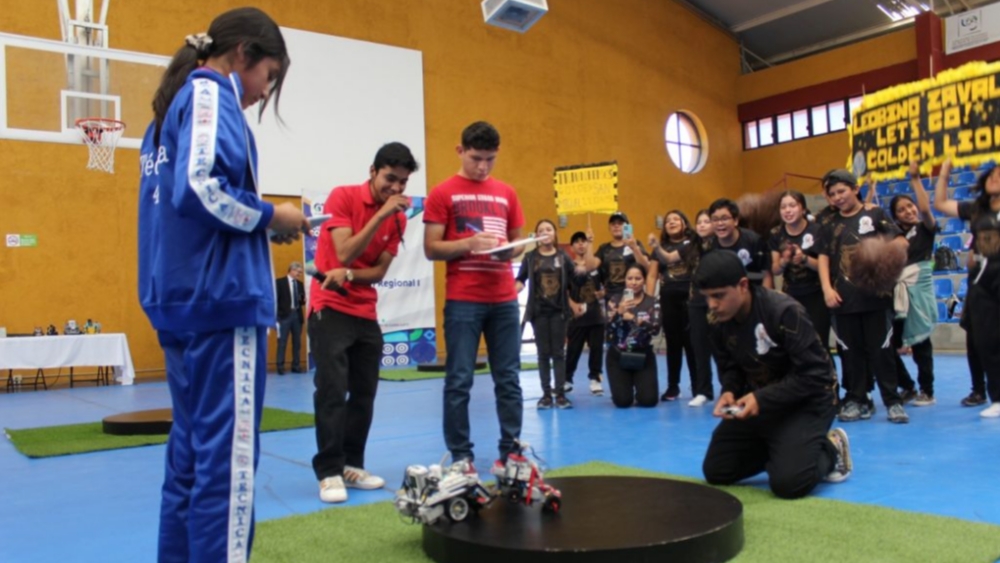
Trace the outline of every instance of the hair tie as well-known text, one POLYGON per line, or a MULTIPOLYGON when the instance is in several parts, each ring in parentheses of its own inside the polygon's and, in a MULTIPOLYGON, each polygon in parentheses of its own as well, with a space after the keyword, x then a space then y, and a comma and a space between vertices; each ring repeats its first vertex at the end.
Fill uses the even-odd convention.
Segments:
POLYGON ((197 52, 199 58, 205 58, 208 56, 213 40, 207 33, 199 33, 197 34, 188 35, 185 40, 187 45, 194 48, 197 52))

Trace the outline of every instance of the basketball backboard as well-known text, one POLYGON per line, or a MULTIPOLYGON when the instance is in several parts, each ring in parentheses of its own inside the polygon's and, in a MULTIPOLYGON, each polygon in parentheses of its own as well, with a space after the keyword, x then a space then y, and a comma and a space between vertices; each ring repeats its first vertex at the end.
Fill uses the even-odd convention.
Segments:
POLYGON ((138 148, 146 126, 152 118, 151 102, 170 57, 88 46, 4 33, 0 33, 0 138, 8 139, 79 144, 83 141, 74 126, 75 120, 86 117, 100 117, 124 121, 128 126, 118 147, 138 148))

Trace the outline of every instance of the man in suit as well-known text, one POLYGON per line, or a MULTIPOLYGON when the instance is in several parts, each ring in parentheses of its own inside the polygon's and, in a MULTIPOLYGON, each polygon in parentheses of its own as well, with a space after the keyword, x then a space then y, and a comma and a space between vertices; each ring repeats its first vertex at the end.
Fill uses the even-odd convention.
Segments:
POLYGON ((304 285, 301 279, 303 272, 303 265, 298 262, 292 262, 289 267, 287 275, 276 280, 278 330, 277 353, 276 357, 277 371, 279 375, 284 375, 285 355, 289 334, 292 339, 292 373, 305 373, 300 366, 301 338, 303 322, 303 308, 305 304, 305 294, 304 285))

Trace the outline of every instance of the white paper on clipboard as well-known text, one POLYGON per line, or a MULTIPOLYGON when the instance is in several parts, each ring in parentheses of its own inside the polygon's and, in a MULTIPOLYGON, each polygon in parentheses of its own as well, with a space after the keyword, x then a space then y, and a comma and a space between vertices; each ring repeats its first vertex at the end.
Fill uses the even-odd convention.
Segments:
POLYGON ((531 237, 511 242, 488 250, 471 252, 475 255, 494 254, 499 253, 519 247, 528 245, 533 243, 544 242, 549 238, 547 237, 531 237))
POLYGON ((310 228, 315 228, 320 226, 327 221, 333 216, 328 214, 327 215, 323 215, 308 217, 310 228))

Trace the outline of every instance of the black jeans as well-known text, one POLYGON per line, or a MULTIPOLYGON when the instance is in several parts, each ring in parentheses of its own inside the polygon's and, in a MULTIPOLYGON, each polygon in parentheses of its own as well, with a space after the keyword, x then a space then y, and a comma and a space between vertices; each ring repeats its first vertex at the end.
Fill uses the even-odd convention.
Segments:
POLYGON ((627 371, 621 368, 620 363, 621 352, 617 348, 610 346, 606 355, 606 371, 613 402, 617 407, 624 408, 630 407, 634 404, 645 407, 652 407, 658 405, 659 395, 657 367, 654 354, 651 349, 645 351, 646 358, 644 366, 641 370, 627 371))
POLYGON ((292 359, 291 364, 293 372, 300 369, 300 362, 302 334, 302 321, 300 311, 292 311, 289 316, 278 321, 278 330, 276 360, 276 366, 279 371, 283 370, 285 362, 285 354, 289 337, 291 335, 292 345, 292 359))
POLYGON ((826 305, 822 291, 817 291, 801 295, 797 295, 791 296, 796 300, 804 307, 817 333, 824 348, 829 348, 830 339, 831 317, 830 309, 826 305))
POLYGON ((1000 319, 1000 298, 988 280, 994 272, 987 271, 979 282, 971 285, 968 292, 969 335, 974 339, 974 347, 986 376, 986 394, 991 402, 1000 402, 1000 319))
POLYGON ((547 396, 552 396, 552 371, 555 371, 555 391, 557 395, 563 395, 566 378, 565 347, 567 324, 561 313, 552 312, 536 313, 532 318, 531 323, 533 328, 538 355, 539 365, 539 372, 543 393, 547 396))
POLYGON ((873 372, 884 404, 888 407, 901 402, 898 391, 895 359, 890 336, 892 322, 890 309, 879 310, 835 315, 835 331, 842 345, 843 387, 846 392, 846 399, 860 404, 868 401, 867 394, 870 388, 869 372, 873 372))
MULTIPOLYGON (((933 398, 934 392, 933 386, 934 380, 933 346, 930 338, 911 346, 911 352, 918 369, 918 382, 921 391, 933 398)), ((909 372, 898 351, 902 346, 902 337, 905 323, 905 319, 896 319, 893 323, 893 331, 892 346, 896 350, 895 361, 899 388, 907 391, 915 389, 915 384, 909 372)))
POLYGON ((703 472, 707 482, 714 485, 729 485, 766 471, 768 475, 770 488, 777 497, 790 499, 805 496, 833 469, 837 452, 827 436, 837 410, 832 400, 826 404, 811 402, 783 416, 770 418, 764 415, 744 420, 722 420, 714 431, 703 462, 703 472))
POLYGON ((689 323, 689 309, 688 305, 689 295, 687 291, 671 291, 665 290, 661 287, 660 297, 661 307, 661 315, 666 343, 667 391, 679 389, 683 359, 682 355, 686 353, 692 394, 695 394, 695 377, 697 360, 690 336, 689 323))
POLYGON ((377 321, 357 317, 329 309, 311 314, 308 326, 311 346, 316 364, 314 402, 316 428, 317 452, 312 461, 315 474, 318 480, 343 474, 345 464, 363 469, 366 443, 373 417, 373 408, 377 389, 383 342, 382 333, 377 321))
POLYGON ((572 383, 585 343, 589 349, 588 366, 588 378, 592 380, 600 380, 603 361, 603 346, 605 334, 605 325, 599 324, 584 326, 578 326, 571 321, 568 328, 568 343, 566 353, 566 380, 572 383))
POLYGON ((985 376, 985 371, 982 366, 978 352, 975 347, 975 340, 967 330, 966 334, 967 354, 972 391, 985 397, 986 393, 985 376))
POLYGON ((709 327, 706 316, 708 309, 707 304, 693 304, 689 303, 689 315, 690 339, 695 357, 694 361, 693 394, 698 395, 703 395, 710 400, 714 398, 714 393, 712 379, 712 358, 708 332, 709 327))

